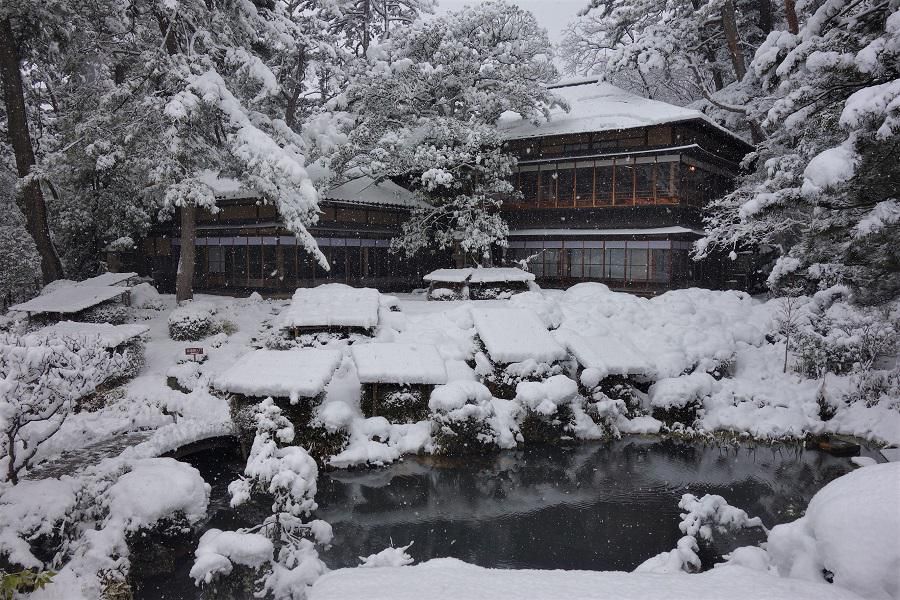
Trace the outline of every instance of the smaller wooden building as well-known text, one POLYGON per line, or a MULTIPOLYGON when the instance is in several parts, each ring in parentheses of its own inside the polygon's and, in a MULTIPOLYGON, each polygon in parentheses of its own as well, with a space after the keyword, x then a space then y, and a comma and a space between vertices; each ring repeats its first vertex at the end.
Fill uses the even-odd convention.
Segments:
POLYGON ((426 419, 429 411, 428 404, 431 393, 435 386, 447 383, 447 374, 444 360, 435 346, 426 344, 390 343, 355 344, 351 350, 362 390, 360 402, 363 414, 367 417, 382 416, 392 422, 403 423, 417 422, 426 419))
POLYGON ((476 268, 438 269, 424 276, 423 280, 428 284, 427 300, 468 300, 507 299, 516 293, 528 291, 530 283, 535 280, 535 275, 518 268, 476 268))
POLYGON ((290 337, 296 339, 304 335, 328 334, 344 338, 352 334, 373 335, 378 325, 382 296, 379 291, 371 288, 354 288, 347 285, 334 283, 321 285, 313 288, 299 288, 294 292, 291 304, 278 316, 279 327, 290 337))

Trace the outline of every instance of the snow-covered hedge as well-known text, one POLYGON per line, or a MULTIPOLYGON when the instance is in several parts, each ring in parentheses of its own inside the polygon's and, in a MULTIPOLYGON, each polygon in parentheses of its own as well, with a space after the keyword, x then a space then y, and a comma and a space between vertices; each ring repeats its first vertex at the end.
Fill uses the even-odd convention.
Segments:
POLYGON ((215 317, 217 310, 212 303, 193 300, 185 302, 180 306, 173 310, 168 319, 169 334, 172 339, 178 341, 194 341, 202 339, 219 331, 220 325, 215 317))
POLYGON ((428 404, 431 411, 432 433, 437 453, 452 455, 489 452, 499 448, 497 440, 498 434, 492 425, 494 410, 491 403, 492 395, 484 385, 474 381, 454 381, 446 385, 438 386, 432 393, 428 404))

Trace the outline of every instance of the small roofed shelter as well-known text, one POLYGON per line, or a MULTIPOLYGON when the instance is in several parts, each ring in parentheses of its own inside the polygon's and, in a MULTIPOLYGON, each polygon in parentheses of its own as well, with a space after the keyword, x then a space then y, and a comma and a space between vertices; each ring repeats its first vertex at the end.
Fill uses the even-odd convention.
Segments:
POLYGON ((514 397, 516 385, 522 381, 539 381, 563 372, 560 362, 567 358, 567 352, 556 340, 538 316, 526 308, 493 308, 473 309, 472 314, 477 337, 484 349, 485 359, 476 354, 476 371, 480 373, 485 384, 497 398, 514 397))
POLYGON ((324 398, 325 390, 342 360, 341 351, 312 348, 300 348, 287 350, 254 350, 240 357, 234 365, 216 377, 211 383, 215 389, 228 395, 233 420, 237 427, 245 453, 253 439, 256 428, 254 406, 270 396, 282 410, 282 414, 289 419, 298 433, 311 426, 315 411, 324 398))
POLYGON ((359 380, 362 385, 361 410, 366 417, 382 416, 393 422, 417 422, 426 418, 428 413, 428 401, 435 386, 447 383, 447 374, 444 360, 435 346, 426 344, 392 343, 355 344, 351 349, 359 380))
POLYGON ((11 306, 9 310, 25 313, 30 317, 39 316, 55 316, 61 319, 63 315, 76 316, 99 305, 116 301, 127 301, 130 288, 118 285, 88 285, 76 284, 62 287, 22 303, 11 306))
POLYGON ((560 339, 577 362, 581 369, 595 369, 601 378, 611 375, 628 376, 645 376, 650 374, 651 366, 644 354, 631 342, 615 334, 601 335, 585 335, 569 330, 560 332, 560 339))
POLYGON ((485 268, 438 269, 424 276, 423 280, 429 283, 427 300, 492 299, 505 299, 516 293, 528 291, 530 283, 535 280, 535 275, 518 268, 509 267, 499 268, 486 267, 485 268))
POLYGON ((371 335, 377 327, 379 320, 379 310, 381 302, 381 295, 377 290, 370 288, 355 288, 342 284, 326 284, 311 288, 298 288, 293 295, 291 303, 281 314, 279 320, 280 326, 290 337, 297 338, 305 334, 331 333, 345 337, 352 333, 371 335))

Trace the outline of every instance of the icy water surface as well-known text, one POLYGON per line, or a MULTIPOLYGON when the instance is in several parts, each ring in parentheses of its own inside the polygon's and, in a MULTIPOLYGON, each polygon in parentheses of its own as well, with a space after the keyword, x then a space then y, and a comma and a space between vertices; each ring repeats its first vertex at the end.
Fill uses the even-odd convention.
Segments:
MULTIPOLYGON (((384 469, 332 472, 320 476, 316 516, 332 524, 335 535, 333 547, 322 555, 331 569, 359 564, 359 558, 393 545, 414 543, 409 552, 418 562, 446 555, 487 567, 506 568, 631 570, 648 558, 673 548, 680 537, 678 501, 684 493, 718 494, 770 526, 799 518, 812 495, 829 481, 853 469, 850 460, 792 446, 719 445, 633 438, 605 444, 582 444, 571 448, 537 447, 480 458, 411 457, 384 469)), ((205 527, 232 528, 260 522, 271 508, 263 501, 235 512, 229 508, 226 486, 241 470, 240 462, 217 453, 198 454, 190 460, 213 486, 210 521, 205 527)), ((190 560, 175 573, 145 586, 138 599, 191 599, 199 597, 187 576, 190 560)), ((713 550, 717 555, 729 551, 737 541, 723 539, 713 550)), ((760 539, 751 533, 739 542, 754 543, 760 539)))

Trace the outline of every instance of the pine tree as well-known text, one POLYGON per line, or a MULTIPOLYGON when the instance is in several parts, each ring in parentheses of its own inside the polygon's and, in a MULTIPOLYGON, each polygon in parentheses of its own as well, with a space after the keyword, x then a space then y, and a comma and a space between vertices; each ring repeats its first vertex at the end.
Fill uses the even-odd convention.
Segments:
POLYGON ((504 243, 508 228, 498 214, 500 194, 513 193, 507 179, 515 162, 504 150, 495 124, 503 112, 513 111, 530 120, 545 115, 554 101, 546 86, 557 74, 549 59, 549 43, 545 31, 539 28, 532 14, 505 2, 489 2, 411 26, 369 52, 373 60, 352 77, 348 90, 332 102, 332 121, 347 134, 346 142, 330 154, 330 165, 337 178, 365 174, 377 180, 394 177, 408 183, 423 201, 423 208, 415 211, 392 247, 409 255, 427 247, 448 248, 459 238, 463 250, 480 258, 494 243, 504 243))

